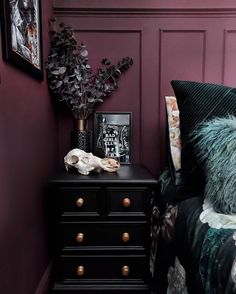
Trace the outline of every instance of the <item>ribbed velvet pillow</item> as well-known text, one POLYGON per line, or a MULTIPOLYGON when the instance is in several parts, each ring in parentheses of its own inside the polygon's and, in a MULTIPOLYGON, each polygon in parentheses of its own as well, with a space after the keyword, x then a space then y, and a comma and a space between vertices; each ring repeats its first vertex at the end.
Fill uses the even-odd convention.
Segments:
POLYGON ((180 198, 185 198, 201 194, 203 195, 205 184, 205 176, 201 165, 195 154, 195 141, 190 139, 192 133, 198 125, 204 121, 212 119, 216 117, 224 117, 228 115, 236 115, 236 89, 222 85, 188 81, 173 80, 171 82, 177 101, 180 113, 180 119, 181 141, 182 146, 181 155, 182 181, 182 188, 179 195, 180 198))

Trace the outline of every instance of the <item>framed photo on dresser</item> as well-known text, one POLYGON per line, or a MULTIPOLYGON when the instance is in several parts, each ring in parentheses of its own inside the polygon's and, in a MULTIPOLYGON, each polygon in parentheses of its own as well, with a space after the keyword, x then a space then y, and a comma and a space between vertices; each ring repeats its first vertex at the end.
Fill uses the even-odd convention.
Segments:
POLYGON ((131 164, 131 130, 132 112, 95 112, 94 119, 94 153, 101 158, 106 157, 111 157, 115 158, 120 161, 121 164, 131 164))
POLYGON ((2 0, 1 3, 0 9, 2 36, 3 59, 7 61, 31 75, 41 80, 43 79, 43 68, 42 45, 41 13, 41 0, 2 0))

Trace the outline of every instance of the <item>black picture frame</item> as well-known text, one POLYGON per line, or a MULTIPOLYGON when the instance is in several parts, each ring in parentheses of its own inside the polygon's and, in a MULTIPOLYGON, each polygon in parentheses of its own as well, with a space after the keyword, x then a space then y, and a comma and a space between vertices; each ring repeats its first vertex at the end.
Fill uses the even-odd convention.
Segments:
POLYGON ((94 113, 94 154, 102 158, 105 157, 114 157, 118 159, 121 164, 132 164, 131 150, 132 144, 131 145, 132 133, 132 112, 103 112, 99 111, 94 113))
POLYGON ((41 4, 41 0, 2 0, 0 9, 2 38, 3 59, 7 61, 31 75, 40 80, 43 80, 43 64, 42 41, 41 4))

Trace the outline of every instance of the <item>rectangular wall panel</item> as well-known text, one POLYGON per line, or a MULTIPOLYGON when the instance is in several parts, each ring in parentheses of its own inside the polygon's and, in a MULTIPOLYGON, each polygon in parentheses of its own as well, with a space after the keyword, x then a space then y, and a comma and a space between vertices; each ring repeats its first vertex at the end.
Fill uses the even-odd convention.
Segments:
POLYGON ((166 30, 160 31, 160 56, 159 54, 160 61, 160 83, 159 87, 160 91, 160 110, 161 108, 160 117, 161 117, 160 122, 161 150, 162 155, 161 158, 161 165, 165 167, 166 149, 166 129, 167 121, 166 123, 165 103, 164 96, 174 95, 170 82, 176 79, 181 80, 204 81, 205 65, 205 54, 206 40, 205 31, 193 30, 189 30, 166 30))
POLYGON ((224 63, 223 78, 224 84, 234 87, 236 87, 236 30, 225 30, 224 33, 224 63))
POLYGON ((160 74, 161 78, 160 93, 162 95, 169 95, 173 93, 170 85, 170 81, 174 79, 200 81, 204 81, 205 57, 205 52, 206 40, 204 31, 190 31, 186 30, 182 31, 170 31, 166 30, 160 32, 160 44, 161 48, 160 53, 160 74))

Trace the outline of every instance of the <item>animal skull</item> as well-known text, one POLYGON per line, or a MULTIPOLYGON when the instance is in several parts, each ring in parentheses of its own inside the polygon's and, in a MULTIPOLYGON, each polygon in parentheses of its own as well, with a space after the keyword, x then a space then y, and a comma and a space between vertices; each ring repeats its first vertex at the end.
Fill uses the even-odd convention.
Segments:
POLYGON ((87 153, 81 149, 75 148, 68 152, 68 153, 64 158, 64 162, 66 170, 67 170, 72 167, 76 168, 80 174, 87 175, 92 171, 101 172, 99 171, 104 170, 109 172, 113 172, 117 171, 120 167, 120 163, 116 160, 111 158, 104 158, 102 159, 96 156, 95 156, 91 153, 87 153))

